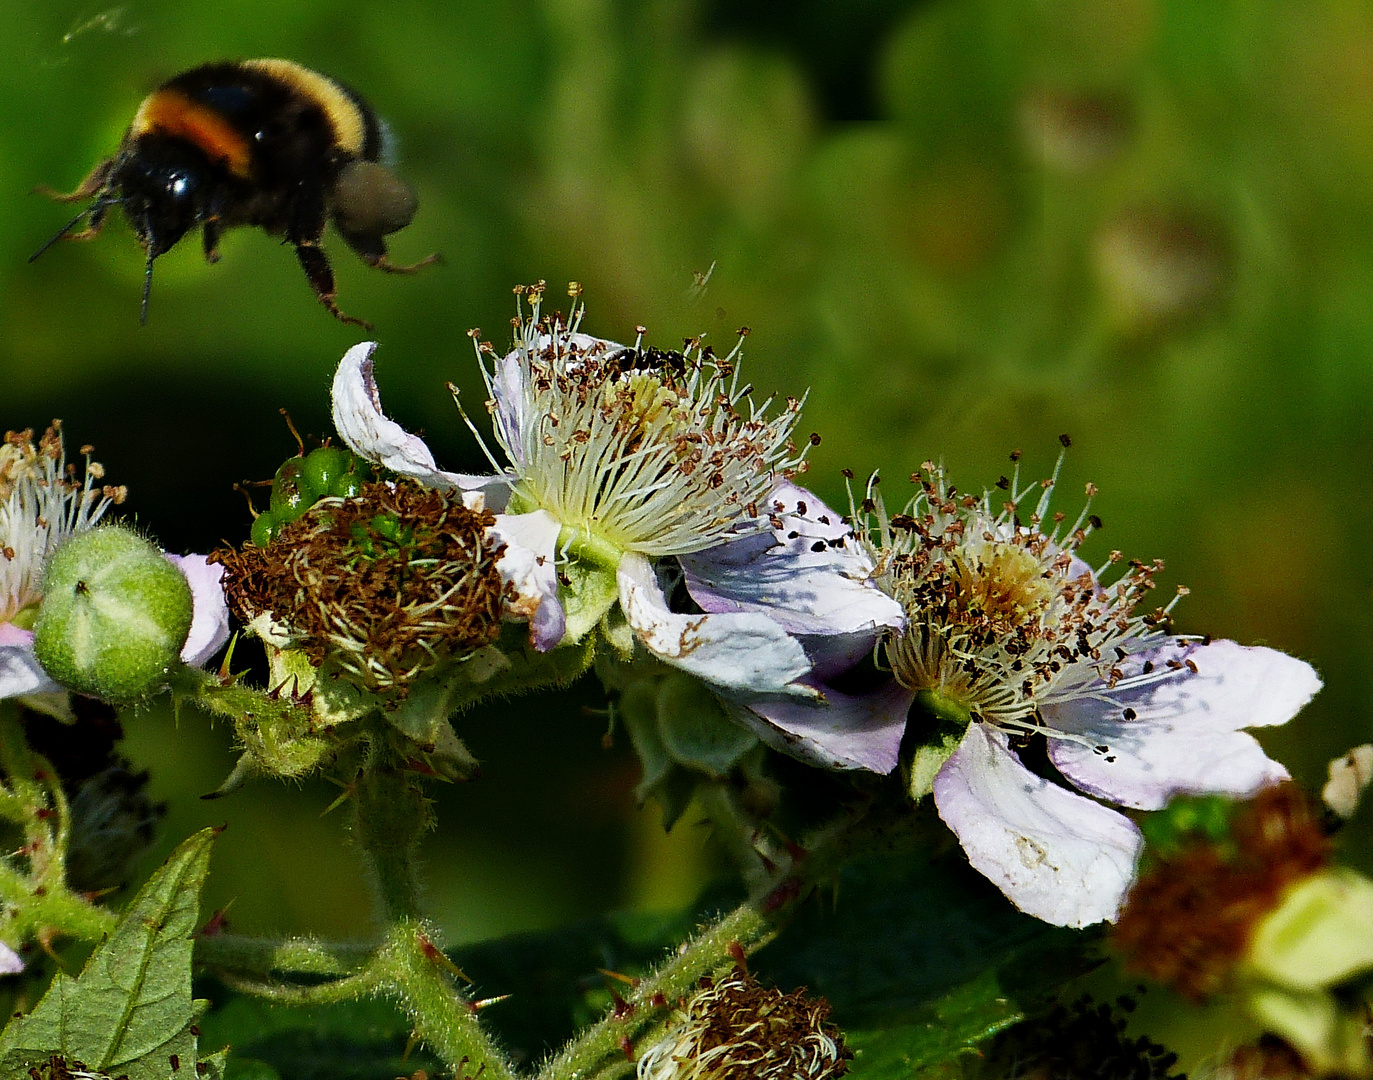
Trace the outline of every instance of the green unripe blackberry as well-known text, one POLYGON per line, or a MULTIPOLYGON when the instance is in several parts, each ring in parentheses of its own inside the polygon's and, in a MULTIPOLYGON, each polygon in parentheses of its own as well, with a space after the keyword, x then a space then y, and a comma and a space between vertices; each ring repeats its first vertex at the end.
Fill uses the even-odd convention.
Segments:
POLYGON ((289 524, 303 515, 323 493, 308 482, 304 475, 304 457, 293 457, 286 460, 277 471, 272 486, 269 505, 271 514, 283 524, 289 524))
POLYGON ((60 547, 50 559, 46 569, 42 601, 34 631, 34 654, 50 677, 70 689, 113 702, 133 702, 153 694, 163 686, 189 634, 193 611, 191 588, 183 575, 155 545, 123 526, 110 525, 79 533, 60 547))

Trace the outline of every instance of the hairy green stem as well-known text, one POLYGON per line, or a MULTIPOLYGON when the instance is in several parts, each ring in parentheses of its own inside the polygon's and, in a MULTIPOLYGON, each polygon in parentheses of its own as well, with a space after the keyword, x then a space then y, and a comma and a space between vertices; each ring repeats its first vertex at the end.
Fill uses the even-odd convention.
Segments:
POLYGON ((349 976, 368 965, 378 950, 378 944, 348 943, 326 943, 313 938, 271 939, 220 933, 196 939, 195 960, 198 965, 226 974, 232 973, 240 977, 280 975, 349 976))
POLYGON ((735 952, 751 953, 769 941, 774 931, 773 921, 760 904, 749 902, 732 911, 691 939, 654 973, 640 981, 625 998, 625 1003, 581 1034, 542 1069, 537 1080, 583 1080, 622 1070, 627 1060, 626 1051, 642 1033, 662 1017, 666 1007, 691 994, 703 976, 715 976, 736 963, 735 952))

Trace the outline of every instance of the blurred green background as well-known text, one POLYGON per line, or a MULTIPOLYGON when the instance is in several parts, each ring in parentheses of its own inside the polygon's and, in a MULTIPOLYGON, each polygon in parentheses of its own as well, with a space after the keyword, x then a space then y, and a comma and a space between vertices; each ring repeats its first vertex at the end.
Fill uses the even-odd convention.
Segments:
MULTIPOLYGON (((148 326, 137 325, 142 256, 122 221, 90 245, 60 245, 31 266, 24 260, 66 220, 65 209, 29 193, 38 182, 68 189, 114 147, 142 97, 165 77, 210 58, 278 55, 299 60, 355 86, 390 120, 422 209, 391 246, 398 262, 441 251, 447 264, 409 280, 373 273, 332 240, 341 307, 376 323, 378 372, 388 412, 426 436, 448 468, 482 467, 443 384, 459 383, 475 416, 482 396, 466 330, 505 342, 514 284, 546 278, 556 304, 570 278, 585 284, 590 332, 627 340, 640 322, 661 345, 703 331, 725 346, 748 324, 747 373, 761 390, 810 395, 804 425, 823 434, 808 481, 826 499, 842 500, 841 468, 884 471, 891 501, 923 459, 942 458, 962 489, 995 481, 1015 447, 1035 474, 1051 469, 1062 431, 1074 436, 1060 507, 1075 512, 1084 482, 1096 481, 1107 532, 1088 550, 1167 560, 1164 593, 1186 582, 1180 628, 1277 646, 1315 662, 1328 684, 1312 709, 1265 741, 1304 780, 1319 782, 1326 760, 1370 736, 1369 408, 1373 398, 1373 13, 1366 3, 1215 0, 754 0, 656 0, 137 2, 116 6, 8 0, 0 56, 0 425, 16 429, 63 417, 73 446, 93 442, 113 481, 130 485, 128 511, 177 551, 244 539, 249 516, 233 481, 266 478, 295 448, 276 411, 286 406, 304 432, 327 434, 330 372, 358 335, 317 306, 289 250, 258 231, 230 233, 219 265, 206 267, 193 239, 158 262, 148 326)), ((429 853, 430 900, 454 942, 617 908, 687 900, 713 865, 701 830, 686 821, 668 839, 631 797, 637 770, 623 737, 607 752, 594 685, 568 697, 534 697, 460 718, 459 732, 486 764, 483 779, 445 792, 429 853)), ((199 825, 227 821, 207 898, 243 930, 367 931, 367 896, 327 786, 256 783, 224 802, 200 803, 233 764, 227 735, 197 714, 129 716, 129 750, 172 806, 161 851, 199 825)))

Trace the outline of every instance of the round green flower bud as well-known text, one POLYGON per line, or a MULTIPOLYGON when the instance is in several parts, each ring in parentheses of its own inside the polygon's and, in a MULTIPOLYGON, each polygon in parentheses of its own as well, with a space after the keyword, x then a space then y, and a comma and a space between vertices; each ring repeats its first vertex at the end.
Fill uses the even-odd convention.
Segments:
POLYGON ((34 655, 51 678, 70 689, 114 702, 134 702, 161 689, 189 634, 193 610, 191 589, 183 574, 154 545, 126 527, 110 525, 77 534, 55 551, 46 568, 43 599, 34 629, 34 655))

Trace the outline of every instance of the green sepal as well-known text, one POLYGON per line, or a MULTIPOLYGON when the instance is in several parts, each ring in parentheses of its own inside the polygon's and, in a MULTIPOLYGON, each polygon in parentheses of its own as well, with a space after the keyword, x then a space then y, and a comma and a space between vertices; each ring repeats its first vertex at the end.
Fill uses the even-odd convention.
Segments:
POLYGON ((615 570, 580 559, 573 558, 559 567, 564 581, 558 595, 563 605, 566 618, 565 642, 579 642, 602 622, 603 618, 618 601, 619 589, 615 570))
POLYGON ((932 792, 935 777, 960 744, 973 718, 966 706, 934 691, 922 690, 915 695, 902 751, 902 766, 908 792, 914 801, 919 802, 932 792))

